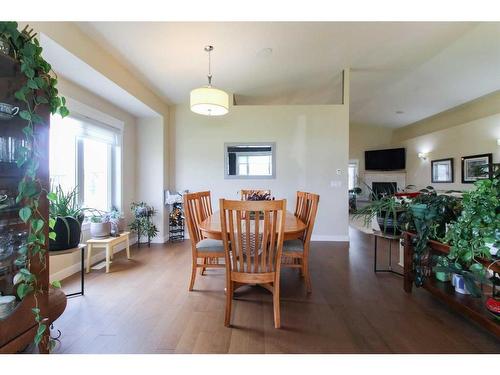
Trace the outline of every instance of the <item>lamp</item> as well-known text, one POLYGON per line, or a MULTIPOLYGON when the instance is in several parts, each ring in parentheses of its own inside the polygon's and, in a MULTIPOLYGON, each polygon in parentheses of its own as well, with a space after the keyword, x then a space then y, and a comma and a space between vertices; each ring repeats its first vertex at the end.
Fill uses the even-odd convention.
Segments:
POLYGON ((204 115, 211 116, 218 116, 227 114, 229 107, 229 97, 227 93, 222 90, 212 87, 211 82, 212 78, 211 69, 211 53, 215 47, 212 46, 205 46, 204 50, 208 53, 208 85, 192 90, 190 94, 190 107, 193 112, 204 115))
POLYGON ((419 159, 423 160, 427 160, 427 153, 419 152, 417 156, 418 156, 419 159))

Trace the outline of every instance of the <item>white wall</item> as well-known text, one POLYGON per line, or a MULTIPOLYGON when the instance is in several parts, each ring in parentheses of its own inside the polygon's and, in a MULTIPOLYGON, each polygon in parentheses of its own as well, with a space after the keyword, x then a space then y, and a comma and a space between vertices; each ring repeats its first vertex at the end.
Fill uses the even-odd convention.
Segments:
POLYGON ((131 168, 135 167, 137 179, 136 186, 136 200, 145 202, 155 208, 158 211, 153 220, 159 231, 158 236, 151 241, 158 243, 163 243, 168 235, 167 218, 167 214, 164 205, 164 191, 167 180, 164 175, 168 173, 165 162, 167 161, 163 153, 167 153, 166 135, 164 133, 163 118, 159 117, 153 117, 151 118, 141 118, 137 120, 137 151, 135 163, 128 166, 131 168))
POLYGON ((214 209, 218 209, 218 198, 239 199, 238 191, 243 188, 270 188, 275 199, 286 198, 288 210, 294 211, 296 190, 303 190, 317 193, 321 195, 314 236, 320 240, 348 240, 348 214, 347 173, 349 134, 349 119, 348 106, 336 105, 286 106, 235 106, 231 108, 229 114, 221 117, 209 117, 197 115, 190 111, 187 105, 181 105, 171 109, 170 130, 172 167, 175 178, 175 189, 192 191, 211 190, 214 209), (276 142, 276 179, 248 180, 224 179, 224 142, 276 142), (336 169, 340 169, 342 174, 336 175, 336 169))
POLYGON ((435 189, 446 190, 450 189, 467 190, 473 187, 473 184, 461 184, 461 157, 471 155, 493 153, 493 162, 500 162, 500 148, 496 141, 500 136, 500 113, 495 115, 482 118, 456 126, 412 138, 396 143, 407 148, 407 183, 422 187, 432 185, 435 189), (431 183, 431 160, 454 157, 454 183, 431 183), (418 152, 428 153, 428 160, 422 160, 417 157, 418 152))

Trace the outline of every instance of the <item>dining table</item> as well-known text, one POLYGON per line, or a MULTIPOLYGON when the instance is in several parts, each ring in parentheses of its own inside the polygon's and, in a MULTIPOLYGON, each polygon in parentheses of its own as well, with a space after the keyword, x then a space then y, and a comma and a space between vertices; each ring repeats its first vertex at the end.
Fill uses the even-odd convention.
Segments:
MULTIPOLYGON (((208 216, 205 220, 200 223, 199 227, 202 232, 203 236, 207 238, 221 240, 222 238, 221 222, 220 217, 220 211, 215 211, 212 215, 208 216)), ((306 224, 292 213, 287 210, 285 217, 284 240, 291 240, 300 238, 307 227, 306 224)))

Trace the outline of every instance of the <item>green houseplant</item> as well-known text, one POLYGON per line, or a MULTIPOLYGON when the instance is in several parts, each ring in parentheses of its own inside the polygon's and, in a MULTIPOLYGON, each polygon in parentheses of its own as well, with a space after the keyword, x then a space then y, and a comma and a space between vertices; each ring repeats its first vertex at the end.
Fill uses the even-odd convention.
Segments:
POLYGON ((111 233, 111 224, 109 214, 98 210, 93 210, 93 214, 90 218, 90 233, 93 238, 102 238, 109 237, 111 233))
POLYGON ((68 249, 78 246, 81 235, 81 228, 84 218, 84 210, 80 205, 78 201, 77 187, 66 193, 59 184, 53 191, 53 198, 50 202, 49 208, 50 218, 55 221, 53 230, 56 234, 55 238, 51 239, 49 245, 51 251, 56 251, 68 249))
POLYGON ((376 218, 382 232, 388 234, 398 234, 401 232, 402 224, 402 215, 407 209, 407 202, 403 199, 401 199, 393 195, 382 195, 378 196, 372 192, 372 202, 363 208, 357 210, 353 216, 355 218, 363 218, 365 226, 369 226, 374 218, 376 218))
MULTIPOLYGON (((27 226, 29 234, 27 243, 19 251, 17 262, 21 267, 15 277, 18 298, 23 299, 28 295, 33 294, 35 303, 32 309, 38 327, 34 340, 35 344, 39 345, 47 331, 47 317, 41 316, 37 296, 43 292, 43 287, 38 280, 37 275, 30 272, 32 262, 36 257, 44 268, 48 242, 43 231, 49 226, 52 230, 56 222, 52 219, 46 220, 38 208, 42 199, 55 200, 55 196, 44 188, 38 175, 39 163, 39 145, 36 140, 37 124, 44 122, 39 112, 42 107, 47 106, 52 114, 58 113, 63 117, 69 114, 64 98, 59 96, 57 88, 57 77, 48 62, 43 59, 41 46, 33 33, 27 27, 20 31, 16 22, 5 22, 0 22, 0 39, 9 44, 9 55, 19 63, 21 72, 26 78, 25 82, 15 93, 16 99, 23 103, 23 108, 18 115, 26 122, 23 131, 25 138, 25 144, 16 156, 16 163, 19 168, 23 168, 24 172, 23 178, 19 184, 16 201, 21 207, 19 211, 19 217, 27 226)), ((54 346, 55 342, 49 339, 47 343, 49 350, 54 346)), ((51 230, 49 234, 49 239, 55 239, 56 234, 51 230)), ((60 286, 56 281, 53 286, 60 286)))
POLYGON ((480 296, 481 292, 477 286, 476 281, 486 282, 486 271, 484 266, 479 262, 478 258, 489 260, 491 256, 487 243, 500 243, 500 180, 497 172, 492 179, 485 179, 475 182, 475 188, 463 194, 463 209, 461 214, 451 226, 446 236, 446 240, 451 246, 449 258, 452 262, 447 269, 454 273, 462 276, 469 292, 475 296, 480 296))
POLYGON ((129 226, 131 230, 135 231, 138 237, 138 244, 140 247, 141 241, 140 243, 141 237, 147 237, 148 246, 150 246, 151 240, 153 238, 158 234, 158 229, 152 221, 152 217, 157 213, 153 207, 148 205, 144 202, 133 202, 131 204, 131 208, 134 218, 132 222, 129 226))

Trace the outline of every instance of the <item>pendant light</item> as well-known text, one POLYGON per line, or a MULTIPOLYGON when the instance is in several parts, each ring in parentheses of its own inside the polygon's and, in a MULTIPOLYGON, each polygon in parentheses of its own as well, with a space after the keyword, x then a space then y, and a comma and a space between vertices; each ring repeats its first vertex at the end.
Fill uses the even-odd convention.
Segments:
POLYGON ((205 46, 204 50, 208 53, 208 85, 192 90, 190 94, 190 107, 193 112, 204 115, 211 116, 220 116, 228 113, 229 105, 229 98, 227 93, 222 90, 212 87, 211 82, 212 78, 211 69, 211 62, 210 55, 214 48, 213 46, 205 46))

